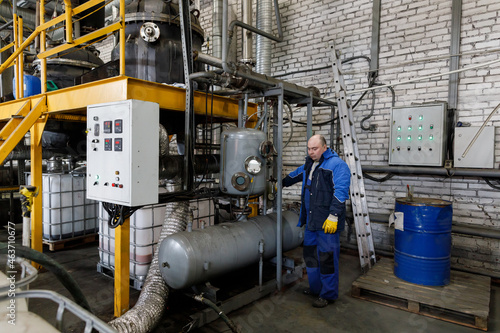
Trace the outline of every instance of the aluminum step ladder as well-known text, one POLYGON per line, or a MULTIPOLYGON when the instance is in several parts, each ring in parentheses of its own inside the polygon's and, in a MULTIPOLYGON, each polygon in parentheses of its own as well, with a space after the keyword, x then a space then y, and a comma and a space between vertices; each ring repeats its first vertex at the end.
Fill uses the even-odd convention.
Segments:
POLYGON ((362 172, 357 142, 356 132, 353 119, 352 109, 350 103, 346 97, 346 88, 343 76, 341 70, 341 62, 334 45, 330 46, 332 55, 332 65, 338 109, 343 141, 345 160, 351 171, 351 176, 350 195, 356 233, 356 237, 358 248, 361 267, 362 271, 366 272, 375 264, 376 260, 368 209, 362 172))

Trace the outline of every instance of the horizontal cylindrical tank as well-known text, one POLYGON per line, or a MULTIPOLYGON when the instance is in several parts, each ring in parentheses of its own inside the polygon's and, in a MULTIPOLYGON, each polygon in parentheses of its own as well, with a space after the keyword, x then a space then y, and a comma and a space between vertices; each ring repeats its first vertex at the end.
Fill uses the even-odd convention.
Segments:
POLYGON ((221 148, 220 188, 223 193, 231 195, 244 196, 249 194, 254 195, 263 194, 265 187, 265 159, 262 155, 260 149, 261 145, 266 142, 266 136, 264 132, 258 130, 245 128, 236 128, 227 130, 222 133, 221 148))
MULTIPOLYGON (((168 285, 174 289, 183 289, 208 280, 219 275, 250 265, 259 261, 259 242, 264 242, 264 251, 263 255, 265 259, 271 258, 276 255, 276 237, 277 231, 276 214, 258 216, 244 222, 224 223, 203 229, 194 230, 190 232, 186 231, 174 234, 168 237, 161 243, 159 251, 159 262, 161 274, 168 285)), ((299 246, 303 239, 303 229, 296 226, 298 222, 298 215, 290 211, 284 211, 282 220, 283 240, 283 251, 287 251, 299 246)))

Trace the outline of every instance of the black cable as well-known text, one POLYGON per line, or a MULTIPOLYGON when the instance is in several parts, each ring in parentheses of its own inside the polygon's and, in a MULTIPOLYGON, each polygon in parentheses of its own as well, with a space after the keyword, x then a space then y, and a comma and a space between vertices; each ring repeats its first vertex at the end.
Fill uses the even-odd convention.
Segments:
POLYGON ((373 181, 380 182, 384 182, 394 177, 395 175, 391 173, 390 173, 383 177, 379 178, 374 177, 369 175, 365 173, 363 173, 363 176, 368 179, 373 181))
POLYGON ((131 207, 104 202, 102 204, 104 208, 108 214, 108 223, 111 228, 116 228, 124 223, 126 219, 130 218, 130 217, 134 212, 143 206, 131 207))
MULTIPOLYGON (((24 258, 37 263, 53 273, 56 277, 70 293, 76 303, 92 313, 90 306, 78 284, 69 273, 65 270, 63 266, 48 256, 40 252, 27 247, 16 244, 16 256, 24 258)), ((8 244, 4 243, 0 243, 0 254, 7 254, 8 250, 8 244)))
MULTIPOLYGON (((489 179, 485 177, 483 177, 483 180, 492 188, 496 190, 500 190, 500 186, 499 185, 495 185, 490 182, 490 179, 489 179)), ((500 180, 494 179, 498 182, 500 180)))

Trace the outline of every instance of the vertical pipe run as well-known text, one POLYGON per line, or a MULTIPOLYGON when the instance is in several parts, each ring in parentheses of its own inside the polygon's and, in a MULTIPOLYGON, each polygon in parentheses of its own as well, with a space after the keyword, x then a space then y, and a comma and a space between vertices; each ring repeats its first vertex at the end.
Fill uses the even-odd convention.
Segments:
MULTIPOLYGON (((41 94, 46 93, 46 89, 47 73, 46 69, 47 59, 44 57, 41 61, 41 94)), ((40 36, 40 53, 42 53, 46 51, 46 30, 42 30, 40 36)), ((45 23, 45 0, 40 0, 39 4, 40 8, 39 12, 40 14, 40 25, 45 23)))
POLYGON ((114 292, 114 313, 115 317, 119 317, 129 310, 129 299, 130 259, 130 218, 127 218, 121 226, 118 226, 115 230, 115 269, 114 292))
MULTIPOLYGON (((458 70, 460 57, 458 54, 460 53, 460 39, 461 29, 462 7, 462 0, 452 0, 452 17, 451 30, 450 53, 451 57, 449 66, 450 72, 458 70)), ((449 76, 448 97, 448 107, 451 109, 456 109, 458 101, 458 73, 454 73, 449 76)))
POLYGON ((72 14, 72 10, 71 1, 69 0, 64 0, 65 7, 65 11, 66 31, 66 43, 70 43, 69 44, 73 43, 73 31, 72 14))
POLYGON ((378 77, 379 57, 379 52, 380 30, 381 4, 381 0, 373 0, 372 19, 372 26, 371 49, 371 55, 370 70, 373 72, 370 72, 370 77, 378 77))
MULTIPOLYGON (((282 170, 283 160, 282 156, 283 148, 283 118, 284 96, 283 84, 280 82, 280 93, 278 96, 278 102, 277 109, 275 109, 275 123, 277 126, 274 138, 276 138, 275 143, 277 150, 276 166, 277 170, 277 183, 282 185, 282 170)), ((282 186, 278 186, 276 199, 277 203, 277 237, 276 241, 277 257, 277 277, 276 275, 277 283, 277 288, 280 292, 282 288, 282 212, 282 186)))
MULTIPOLYGON (((243 43, 242 61, 245 63, 253 63, 253 54, 252 45, 253 41, 252 36, 252 32, 244 29, 242 31, 242 45, 243 43)), ((243 23, 247 24, 251 26, 252 24, 252 0, 243 0, 242 5, 243 23)))
POLYGON ((212 56, 219 58, 222 58, 222 32, 223 26, 222 22, 223 12, 223 5, 222 0, 214 0, 212 10, 213 10, 212 25, 212 56))
MULTIPOLYGON (((21 52, 18 59, 19 63, 18 67, 19 73, 18 78, 19 76, 19 89, 17 92, 18 98, 24 98, 24 52, 21 52)), ((20 46, 23 42, 23 20, 21 16, 18 16, 18 23, 19 25, 18 30, 19 38, 18 36, 19 44, 20 46)))
POLYGON ((120 75, 125 75, 125 0, 120 0, 120 18, 121 26, 119 36, 120 54, 119 61, 120 75))
MULTIPOLYGON (((271 49, 272 47, 271 40, 261 35, 256 35, 256 72, 262 74, 271 75, 271 49)), ((272 0, 258 0, 257 5, 257 12, 256 25, 257 29, 261 30, 268 33, 272 33, 272 0)))
MULTIPOLYGON (((307 127, 306 132, 307 130, 306 136, 307 134, 307 141, 313 135, 312 130, 312 113, 313 99, 313 95, 312 90, 310 93, 309 100, 307 104, 307 127)), ((290 126, 294 125, 291 122, 290 121, 290 126)), ((307 149, 306 152, 307 154, 307 149)))
MULTIPOLYGON (((16 1, 14 1, 13 25, 13 29, 14 49, 14 53, 18 50, 19 46, 18 35, 18 18, 15 10, 16 8, 16 4, 15 6, 16 1)), ((19 99, 19 55, 18 55, 15 60, 14 73, 14 78, 15 82, 14 87, 16 95, 16 99, 19 99)))

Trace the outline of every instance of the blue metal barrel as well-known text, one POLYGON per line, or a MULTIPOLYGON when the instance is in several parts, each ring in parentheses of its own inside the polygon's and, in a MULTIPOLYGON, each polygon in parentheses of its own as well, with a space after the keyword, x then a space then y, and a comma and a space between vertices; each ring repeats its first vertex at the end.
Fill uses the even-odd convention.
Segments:
POLYGON ((450 262, 452 218, 452 203, 444 200, 428 198, 415 198, 411 200, 404 198, 396 198, 395 212, 400 212, 404 214, 403 230, 395 229, 395 257, 394 274, 398 277, 412 283, 431 286, 440 286, 450 284, 450 262))

